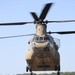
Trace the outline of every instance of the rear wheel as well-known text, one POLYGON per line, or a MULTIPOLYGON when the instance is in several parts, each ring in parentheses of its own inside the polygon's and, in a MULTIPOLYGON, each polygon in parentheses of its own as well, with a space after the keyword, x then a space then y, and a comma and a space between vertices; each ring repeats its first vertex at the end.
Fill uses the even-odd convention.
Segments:
POLYGON ((60 65, 57 65, 58 70, 57 75, 60 75, 60 65))
POLYGON ((58 71, 60 71, 60 65, 58 65, 58 71))
POLYGON ((60 71, 60 65, 55 65, 55 71, 60 71))
POLYGON ((60 75, 60 72, 58 70, 57 75, 60 75))

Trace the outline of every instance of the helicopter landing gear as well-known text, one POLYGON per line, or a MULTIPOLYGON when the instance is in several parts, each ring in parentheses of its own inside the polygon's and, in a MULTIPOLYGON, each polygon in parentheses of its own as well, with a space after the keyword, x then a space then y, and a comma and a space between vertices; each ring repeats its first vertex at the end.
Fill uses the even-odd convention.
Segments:
POLYGON ((26 66, 26 72, 30 71, 30 75, 33 75, 31 68, 32 67, 26 66))
POLYGON ((60 71, 57 71, 57 75, 60 75, 60 71))
POLYGON ((60 65, 57 65, 57 75, 60 75, 60 65))
POLYGON ((28 72, 29 68, 30 67, 26 66, 26 72, 28 72))
POLYGON ((57 71, 57 75, 60 75, 60 65, 55 65, 55 71, 57 71))

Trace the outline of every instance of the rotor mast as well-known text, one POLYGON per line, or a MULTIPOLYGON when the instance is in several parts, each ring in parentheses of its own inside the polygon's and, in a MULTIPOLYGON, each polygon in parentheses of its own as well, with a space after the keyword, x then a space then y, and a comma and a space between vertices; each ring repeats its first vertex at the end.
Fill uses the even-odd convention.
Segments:
POLYGON ((36 28, 36 35, 41 36, 43 36, 48 32, 46 31, 47 29, 46 21, 45 23, 44 20, 48 12, 52 5, 52 3, 48 3, 44 8, 41 13, 39 17, 37 15, 35 12, 31 12, 32 17, 34 18, 34 22, 37 23, 36 28))
POLYGON ((36 35, 41 36, 45 36, 45 35, 47 31, 47 25, 45 24, 37 24, 36 27, 36 35))

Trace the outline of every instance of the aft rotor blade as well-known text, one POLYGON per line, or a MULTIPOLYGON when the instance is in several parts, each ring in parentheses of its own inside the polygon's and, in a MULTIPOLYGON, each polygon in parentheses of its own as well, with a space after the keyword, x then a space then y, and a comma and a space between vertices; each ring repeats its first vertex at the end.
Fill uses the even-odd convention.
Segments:
POLYGON ((27 36, 36 35, 34 34, 27 34, 25 35, 21 35, 9 36, 0 37, 0 39, 4 39, 9 38, 21 37, 27 36))
POLYGON ((59 23, 70 22, 75 22, 75 20, 61 20, 59 21, 47 21, 47 23, 59 23))
POLYGON ((58 32, 46 32, 49 34, 57 33, 58 34, 75 34, 75 31, 60 31, 58 32))
POLYGON ((31 14, 33 17, 35 21, 39 21, 39 19, 36 14, 35 12, 31 12, 31 14))
POLYGON ((35 22, 14 22, 12 23, 0 23, 0 26, 7 25, 21 25, 33 23, 35 22))
POLYGON ((42 11, 41 15, 40 15, 39 19, 44 20, 48 12, 52 5, 52 3, 50 3, 46 4, 46 5, 42 11))

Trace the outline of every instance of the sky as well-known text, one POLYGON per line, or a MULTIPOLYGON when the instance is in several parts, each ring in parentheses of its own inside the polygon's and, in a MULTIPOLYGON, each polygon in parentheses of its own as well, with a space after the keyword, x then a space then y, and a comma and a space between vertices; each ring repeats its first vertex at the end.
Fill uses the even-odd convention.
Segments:
MULTIPOLYGON (((24 21, 25 22, 34 21, 33 17, 31 16, 30 12, 36 12, 38 16, 40 15, 41 11, 43 8, 44 4, 49 3, 53 3, 53 5, 51 9, 47 15, 45 19, 46 20, 70 20, 74 19, 75 21, 75 0, 0 0, 0 23, 9 22, 20 22, 24 21)), ((7 39, 0 39, 0 74, 4 75, 8 74, 12 75, 13 74, 17 74, 22 73, 20 74, 26 73, 26 68, 27 64, 25 60, 25 55, 29 47, 28 42, 30 38, 30 36, 26 36, 28 37, 23 37, 7 39)), ((60 46, 59 50, 60 56, 61 68, 61 72, 71 72, 75 71, 75 34, 65 35, 52 34, 53 37, 60 39, 60 46)), ((33 24, 26 24, 28 25, 12 26, 0 26, 0 37, 5 36, 18 35, 31 34, 35 33, 36 29, 35 31, 35 25, 33 24)), ((74 30, 75 32, 75 23, 71 23, 73 22, 69 23, 52 23, 47 25, 47 31, 69 31, 74 30)), ((40 73, 39 71, 38 73, 40 73)), ((42 71, 41 73, 43 73, 42 71)), ((51 71, 50 72, 51 74, 51 71)))

